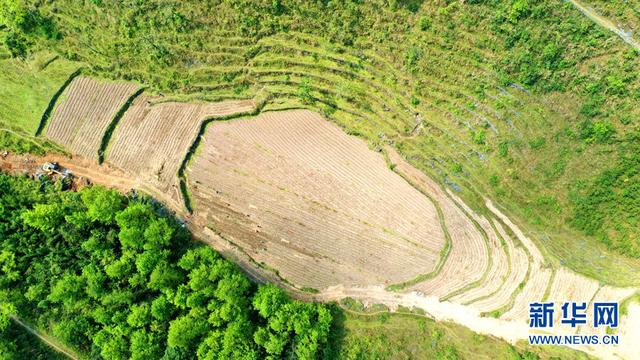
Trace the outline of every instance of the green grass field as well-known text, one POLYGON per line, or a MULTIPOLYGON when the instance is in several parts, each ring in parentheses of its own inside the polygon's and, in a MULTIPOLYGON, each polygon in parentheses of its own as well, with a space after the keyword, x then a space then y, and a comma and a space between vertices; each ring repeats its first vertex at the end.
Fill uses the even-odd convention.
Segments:
POLYGON ((38 53, 25 60, 19 59, 0 59, 0 111, 0 124, 13 128, 17 128, 31 134, 35 134, 41 119, 53 96, 67 80, 79 67, 78 63, 72 62, 51 53, 38 53))
POLYGON ((499 360, 538 359, 590 359, 586 354, 567 349, 555 347, 531 347, 525 344, 510 345, 502 340, 474 333, 468 329, 452 323, 436 322, 417 314, 390 314, 385 312, 373 315, 367 314, 360 315, 346 310, 338 316, 335 338, 340 340, 340 346, 333 349, 343 359, 474 359, 499 360))

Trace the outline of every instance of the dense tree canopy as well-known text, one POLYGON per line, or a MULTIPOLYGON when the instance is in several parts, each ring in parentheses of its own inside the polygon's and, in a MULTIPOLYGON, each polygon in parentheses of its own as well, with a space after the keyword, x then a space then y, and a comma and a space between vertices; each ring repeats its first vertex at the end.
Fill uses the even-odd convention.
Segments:
POLYGON ((101 187, 88 187, 79 192, 62 192, 58 185, 36 182, 23 177, 0 176, 0 331, 7 331, 11 315, 16 315, 45 329, 68 346, 91 358, 120 359, 245 359, 298 357, 305 360, 319 357, 327 340, 333 316, 324 305, 294 301, 275 286, 256 285, 247 279, 234 264, 227 261, 210 248, 191 241, 190 234, 173 218, 161 215, 156 204, 145 198, 131 199, 101 187))

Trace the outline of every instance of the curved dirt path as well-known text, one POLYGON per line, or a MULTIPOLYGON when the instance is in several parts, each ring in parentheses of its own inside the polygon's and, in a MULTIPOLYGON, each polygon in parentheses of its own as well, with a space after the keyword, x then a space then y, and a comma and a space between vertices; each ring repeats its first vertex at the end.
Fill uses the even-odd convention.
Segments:
POLYGON ((57 352, 60 353, 73 360, 78 360, 81 359, 69 351, 59 346, 47 337, 41 334, 36 330, 32 328, 17 317, 11 316, 10 319, 20 326, 33 335, 39 338, 43 342, 45 343, 57 352))
POLYGON ((631 32, 626 32, 611 20, 599 14, 592 8, 586 4, 579 0, 567 0, 586 16, 593 20, 597 24, 613 32, 630 45, 640 52, 640 41, 636 40, 633 36, 631 32))

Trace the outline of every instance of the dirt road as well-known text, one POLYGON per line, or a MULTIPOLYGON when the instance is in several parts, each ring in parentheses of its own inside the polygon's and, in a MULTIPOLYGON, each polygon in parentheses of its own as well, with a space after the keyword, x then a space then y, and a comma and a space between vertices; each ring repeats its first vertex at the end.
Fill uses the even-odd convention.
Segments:
POLYGON ((581 1, 577 0, 567 0, 572 4, 586 16, 593 20, 597 24, 615 33, 626 42, 640 52, 640 41, 636 40, 633 36, 632 32, 625 31, 612 21, 604 16, 598 14, 594 9, 590 7, 586 4, 581 1))
POLYGON ((65 349, 59 346, 47 336, 41 334, 37 331, 19 319, 12 316, 11 319, 13 321, 17 324, 22 327, 27 331, 37 337, 56 351, 64 355, 70 359, 74 360, 78 360, 79 358, 68 350, 65 349))

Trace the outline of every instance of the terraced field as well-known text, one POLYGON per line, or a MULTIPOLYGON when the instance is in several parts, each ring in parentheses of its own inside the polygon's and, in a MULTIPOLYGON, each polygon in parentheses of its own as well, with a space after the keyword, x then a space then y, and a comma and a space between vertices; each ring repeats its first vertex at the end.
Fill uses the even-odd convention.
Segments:
MULTIPOLYGON (((535 178, 534 171, 551 165, 537 162, 534 150, 523 144, 521 139, 546 137, 530 123, 545 123, 551 133, 563 131, 569 120, 558 110, 560 101, 571 103, 572 99, 536 98, 521 87, 503 85, 486 63, 490 60, 491 52, 481 50, 480 39, 472 34, 462 34, 468 41, 467 47, 456 41, 454 50, 450 43, 430 37, 424 39, 428 44, 419 61, 430 70, 429 80, 407 75, 405 69, 394 66, 388 57, 395 58, 395 64, 403 64, 402 53, 388 54, 393 51, 371 43, 359 52, 330 43, 316 36, 291 31, 285 34, 262 37, 255 43, 239 37, 215 37, 215 47, 188 48, 176 47, 174 51, 191 54, 203 64, 191 68, 189 93, 210 98, 237 96, 236 91, 242 90, 241 96, 251 96, 259 89, 266 89, 274 100, 265 106, 265 110, 303 106, 319 112, 352 134, 360 135, 375 148, 389 142, 416 167, 434 178, 450 183, 453 188, 475 188, 481 185, 468 183, 469 179, 490 174, 504 174, 504 160, 496 155, 496 148, 506 144, 510 160, 522 165, 522 172, 501 176, 499 189, 509 201, 519 198, 536 197, 537 182, 531 180, 525 189, 512 179, 535 178), (213 55, 224 59, 224 66, 205 65, 213 55), (452 72, 451 68, 463 68, 461 72, 452 72)), ((604 249, 590 241, 579 245, 571 239, 581 235, 568 231, 558 223, 551 224, 552 216, 535 220, 548 223, 545 228, 554 227, 553 241, 543 241, 545 229, 535 234, 536 241, 557 265, 561 262, 607 282, 615 277, 617 283, 627 284, 638 276, 636 260, 623 259, 615 263, 599 256, 604 249), (603 273, 593 268, 606 268, 603 273)), ((486 272, 488 264, 470 264, 469 278, 461 281, 460 288, 474 283, 486 272)), ((556 159, 566 171, 581 176, 588 176, 589 169, 574 169, 578 164, 568 164, 562 159, 556 159)), ((479 236, 474 252, 484 252, 489 240, 479 236)), ((596 163, 606 162, 602 154, 587 149, 588 155, 596 163)), ((548 152, 549 157, 558 157, 563 151, 544 148, 536 152, 548 152)), ((457 291, 457 286, 451 289, 441 289, 444 295, 457 291)), ((473 195, 463 191, 466 201, 473 200, 473 195)), ((473 221, 459 226, 474 227, 473 221)), ((483 203, 477 198, 476 207, 483 203)), ((482 193, 489 189, 477 189, 482 193)))
POLYGON ((180 193, 178 182, 178 170, 190 147, 199 133, 203 122, 211 118, 228 116, 233 114, 253 112, 255 106, 252 100, 241 101, 234 100, 215 103, 180 103, 172 102, 152 103, 158 100, 144 95, 136 98, 119 123, 114 132, 112 140, 106 150, 105 160, 114 165, 127 170, 134 174, 143 181, 151 184, 156 187, 163 193, 169 194, 173 199, 179 201, 180 193))
MULTIPOLYGON (((640 282, 639 261, 618 256, 592 236, 586 236, 567 223, 572 214, 568 185, 596 176, 610 166, 610 145, 578 141, 579 125, 587 119, 582 108, 591 104, 589 87, 607 93, 606 102, 596 101, 601 115, 609 119, 618 134, 628 133, 633 126, 619 115, 622 110, 637 119, 638 108, 628 94, 634 93, 639 79, 625 74, 638 72, 625 44, 614 35, 600 28, 567 2, 527 3, 531 9, 522 12, 519 19, 509 18, 511 3, 505 2, 493 6, 483 2, 417 2, 403 5, 364 1, 353 16, 354 33, 342 28, 341 17, 328 17, 312 3, 283 5, 290 10, 268 21, 263 18, 272 12, 268 4, 193 3, 172 9, 190 18, 182 28, 168 25, 150 39, 141 35, 133 36, 126 30, 139 24, 117 25, 106 14, 110 9, 125 19, 130 8, 63 1, 64 6, 43 5, 45 10, 53 10, 61 27, 74 35, 61 40, 60 47, 94 60, 92 71, 117 78, 134 79, 168 93, 179 93, 172 100, 210 100, 254 97, 262 90, 273 95, 265 110, 305 107, 318 112, 352 134, 359 135, 373 147, 392 144, 409 163, 443 184, 462 191, 457 194, 475 209, 483 207, 482 194, 499 199, 507 211, 532 231, 529 235, 555 266, 563 264, 605 283, 636 285, 640 282), (607 79, 625 81, 627 90, 615 95, 607 88, 607 79), (89 22, 109 31, 90 31, 82 25, 89 22), (585 156, 591 160, 591 167, 582 166, 585 156), (243 17, 235 16, 244 5, 243 17), (141 48, 147 56, 137 56, 141 48), (129 56, 113 56, 121 51, 129 56), (573 241, 585 237, 585 242, 573 241)), ((141 24, 156 24, 142 4, 138 6, 141 24)), ((476 264, 476 271, 491 268, 485 264, 476 264)), ((463 286, 477 282, 474 274, 463 286)), ((490 235, 482 241, 489 247, 490 235)))
POLYGON ((87 77, 76 77, 66 89, 52 114, 45 132, 46 137, 64 146, 73 152, 89 158, 99 159, 103 138, 114 121, 117 121, 116 116, 127 102, 141 92, 139 86, 133 83, 117 82, 100 82, 87 77))
MULTIPOLYGON (((528 323, 529 302, 576 300, 590 303, 599 297, 622 302, 638 289, 606 286, 548 261, 535 243, 495 205, 487 200, 485 213, 481 214, 467 205, 454 190, 443 187, 408 162, 390 144, 373 151, 365 143, 309 110, 262 111, 257 117, 246 117, 257 110, 255 100, 236 100, 182 103, 145 95, 137 96, 123 112, 111 136, 104 122, 88 122, 91 106, 104 106, 99 100, 109 86, 121 90, 120 102, 126 101, 137 88, 130 85, 103 85, 81 77, 67 89, 69 94, 62 98, 52 119, 55 128, 70 129, 86 126, 91 134, 89 148, 96 150, 100 141, 107 141, 106 165, 119 168, 117 176, 127 177, 129 186, 138 187, 159 195, 172 209, 182 214, 189 198, 193 209, 188 221, 195 233, 212 239, 211 244, 225 254, 231 254, 254 278, 274 279, 299 294, 317 293, 320 299, 336 297, 335 287, 342 287, 341 293, 396 304, 417 304, 428 310, 443 306, 459 307, 479 323, 487 315, 498 318, 499 324, 520 328, 528 323), (95 99, 77 111, 64 110, 71 99, 95 99), (179 188, 179 175, 184 179, 183 193, 179 188)), ((89 151, 91 167, 99 167, 97 153, 89 151)), ((264 109, 282 106, 277 100, 269 100, 264 109)), ((483 331, 502 336, 500 331, 488 328, 483 331)), ((71 152, 78 154, 69 140, 71 152)), ((118 112, 115 105, 108 113, 118 112)), ((104 172, 114 173, 105 166, 104 172)))
MULTIPOLYGON (((108 141, 106 162, 137 178, 134 182, 170 199, 172 206, 184 206, 178 185, 179 168, 186 165, 184 195, 192 197, 195 223, 215 231, 222 239, 236 246, 256 264, 275 271, 279 277, 299 289, 324 289, 332 286, 383 285, 395 291, 416 291, 424 295, 472 307, 480 312, 510 320, 526 321, 529 302, 565 297, 579 301, 590 301, 601 287, 595 282, 562 268, 551 267, 535 244, 512 221, 490 202, 486 204, 489 213, 479 215, 452 191, 443 188, 410 164, 390 145, 381 149, 387 158, 369 150, 364 142, 348 135, 316 114, 306 110, 264 112, 256 118, 226 119, 255 111, 255 101, 226 101, 214 103, 178 103, 140 95, 125 109, 111 137, 106 124, 137 89, 133 84, 102 84, 86 78, 77 78, 57 106, 48 133, 64 134, 83 127, 90 133, 84 148, 67 141, 63 143, 73 152, 98 161, 97 153, 78 149, 97 149, 100 141, 108 141), (119 91, 119 105, 103 111, 91 110, 104 104, 98 100, 119 91), (101 122, 88 121, 94 113, 103 115, 101 122), (72 101, 77 101, 80 111, 70 111, 72 101)), ((631 294, 623 289, 612 288, 606 291, 621 300, 631 294)), ((278 106, 273 100, 266 107, 278 106)))
POLYGON ((261 114, 256 118, 214 123, 209 126, 197 155, 188 170, 189 187, 195 201, 195 213, 208 218, 212 227, 241 247, 255 260, 278 270, 279 274, 298 286, 320 289, 341 283, 346 285, 391 284, 434 270, 445 242, 438 213, 432 202, 388 169, 382 157, 370 151, 363 142, 346 134, 314 113, 302 110, 261 114), (240 224, 246 231, 232 230, 240 224))

